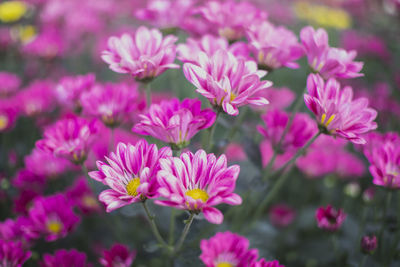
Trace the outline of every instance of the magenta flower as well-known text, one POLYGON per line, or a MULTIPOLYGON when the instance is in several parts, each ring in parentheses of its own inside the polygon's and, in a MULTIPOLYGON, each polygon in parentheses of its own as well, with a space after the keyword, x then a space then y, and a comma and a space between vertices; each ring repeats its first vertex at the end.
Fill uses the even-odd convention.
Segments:
POLYGON ((274 204, 269 211, 269 219, 271 223, 272 224, 277 227, 286 227, 292 223, 296 215, 296 211, 292 208, 289 206, 285 204, 274 204))
POLYGON ((37 175, 26 169, 20 169, 17 173, 15 177, 12 181, 13 186, 21 190, 27 189, 36 191, 37 192, 43 192, 46 182, 46 177, 39 175, 37 175))
MULTIPOLYGON (((294 117, 293 121, 284 139, 281 144, 280 149, 283 151, 298 149, 304 146, 305 143, 317 132, 317 128, 314 121, 305 113, 296 113, 294 117)), ((265 124, 265 128, 259 125, 257 128, 260 133, 267 139, 271 142, 274 147, 278 145, 279 142, 289 120, 290 115, 284 111, 276 110, 272 110, 263 115, 262 118, 265 124)))
POLYGON ((100 204, 94 194, 87 181, 88 180, 82 177, 75 180, 74 184, 66 190, 65 195, 70 201, 72 205, 78 207, 81 212, 85 214, 89 214, 95 212, 99 212, 102 208, 100 204))
POLYGON ((52 27, 46 27, 32 40, 26 43, 22 48, 22 52, 26 55, 30 56, 39 57, 49 60, 62 56, 65 51, 65 46, 63 38, 60 33, 59 29, 55 27, 51 26, 52 27))
POLYGON ((40 263, 40 267, 67 267, 71 266, 78 267, 90 267, 91 265, 87 263, 87 258, 86 254, 78 251, 74 249, 69 250, 61 249, 56 251, 54 255, 48 254, 44 254, 42 262, 40 263))
POLYGON ((149 198, 153 198, 157 196, 158 185, 156 177, 157 172, 160 168, 159 163, 161 159, 172 156, 172 152, 169 147, 165 147, 158 150, 155 144, 149 145, 143 138, 134 145, 121 143, 118 144, 116 152, 106 157, 107 163, 101 161, 97 161, 97 165, 98 171, 93 171, 89 173, 90 177, 110 187, 99 195, 99 200, 105 204, 107 212, 110 212, 121 207, 137 202, 141 202, 149 198))
POLYGON ((20 216, 14 220, 12 219, 7 219, 3 222, 0 222, 0 240, 6 241, 10 241, 21 242, 24 247, 28 247, 30 239, 25 233, 23 230, 24 225, 26 225, 28 219, 26 217, 20 216))
POLYGON ((21 189, 23 190, 19 190, 19 194, 13 200, 13 212, 18 213, 26 215, 28 214, 28 211, 32 205, 33 201, 36 197, 41 196, 42 192, 38 192, 30 189, 21 189))
POLYGON ((335 209, 330 205, 329 204, 326 208, 322 207, 318 208, 316 211, 315 217, 319 228, 330 231, 334 231, 338 230, 341 226, 346 217, 346 215, 343 211, 342 209, 337 210, 335 209))
POLYGON ((205 52, 208 56, 212 56, 220 49, 229 51, 230 52, 237 57, 249 58, 249 51, 247 45, 243 42, 236 42, 230 46, 226 39, 221 37, 217 37, 212 35, 207 34, 198 39, 188 38, 184 44, 179 44, 177 48, 178 55, 178 59, 185 63, 191 63, 196 64, 199 60, 198 52, 205 52))
POLYGON ((46 129, 44 133, 44 138, 36 142, 36 146, 40 149, 51 152, 56 156, 66 158, 76 164, 80 164, 85 161, 89 148, 94 136, 97 132, 96 120, 89 121, 82 118, 73 116, 69 116, 56 122, 56 123, 46 129))
POLYGON ((136 255, 136 251, 130 251, 128 247, 122 244, 115 243, 111 248, 112 249, 103 251, 103 256, 104 257, 99 260, 101 264, 102 265, 106 267, 130 267, 132 264, 134 260, 136 255))
POLYGON ((216 114, 210 109, 205 109, 201 110, 201 101, 196 99, 185 99, 180 104, 179 99, 175 98, 168 101, 163 101, 159 104, 151 104, 149 111, 146 115, 140 115, 141 121, 135 125, 132 129, 133 132, 143 135, 150 135, 167 143, 171 144, 179 149, 185 147, 189 144, 191 138, 199 132, 200 130, 208 128, 213 124, 216 118, 216 114))
POLYGON ((18 98, 20 102, 21 111, 28 116, 35 116, 45 112, 49 112, 53 110, 55 105, 54 104, 54 100, 53 85, 51 82, 42 80, 44 81, 36 81, 32 83, 18 94, 18 98))
POLYGON ((14 127, 17 120, 20 114, 20 104, 16 96, 11 98, 4 99, 0 99, 0 133, 11 129, 14 127))
POLYGON ((200 256, 200 258, 204 264, 208 267, 226 267, 230 266, 241 267, 253 266, 258 256, 258 253, 256 249, 249 249, 249 241, 244 237, 228 231, 226 232, 219 232, 209 239, 201 241, 200 246, 202 253, 200 256))
POLYGON ((225 38, 231 41, 235 41, 243 37, 247 28, 254 23, 259 23, 267 18, 267 13, 261 10, 249 2, 243 1, 238 2, 231 0, 225 1, 205 1, 204 6, 199 7, 198 11, 216 33, 225 38))
POLYGON ((123 34, 120 38, 116 37, 110 37, 108 43, 108 49, 102 53, 102 59, 111 66, 109 68, 118 73, 129 73, 138 80, 149 80, 158 76, 168 69, 173 68, 179 68, 179 66, 173 63, 176 55, 176 47, 174 43, 177 41, 177 37, 169 35, 164 38, 159 30, 155 29, 150 30, 143 26, 140 26, 133 37, 127 34, 123 34))
POLYGON ((215 108, 225 111, 228 115, 237 115, 239 112, 238 107, 248 104, 259 105, 265 105, 269 103, 265 98, 255 96, 256 93, 269 87, 273 84, 269 81, 263 81, 259 80, 268 72, 258 70, 255 62, 251 61, 247 61, 242 58, 236 58, 232 53, 222 50, 218 50, 214 55, 210 57, 203 52, 199 52, 199 61, 197 64, 185 63, 183 68, 185 76, 188 80, 196 86, 198 92, 207 98, 215 108))
POLYGON ((24 230, 29 237, 34 238, 44 237, 47 242, 54 241, 60 238, 64 238, 69 232, 73 231, 81 219, 74 213, 73 208, 65 196, 59 193, 48 197, 37 197, 34 201, 32 207, 29 211, 29 216, 30 224, 23 228, 24 230))
POLYGON ((376 142, 377 146, 372 149, 371 153, 368 158, 371 165, 370 164, 369 170, 373 177, 373 182, 375 185, 387 187, 387 188, 400 189, 400 142, 398 134, 395 140, 390 139, 380 143, 376 142))
POLYGON ((0 265, 6 267, 22 267, 25 261, 26 261, 30 258, 31 254, 31 252, 25 250, 21 242, 6 241, 1 239, 0 240, 0 265))
POLYGON ((249 266, 252 267, 285 267, 285 266, 280 264, 279 261, 276 260, 272 261, 267 261, 264 259, 262 259, 256 262, 249 266))
POLYGON ((138 101, 139 95, 138 89, 136 84, 130 85, 122 83, 117 84, 107 83, 103 85, 99 84, 92 87, 92 89, 82 93, 80 97, 80 102, 85 113, 98 117, 106 126, 114 128, 124 121, 124 119, 128 118, 128 114, 134 111, 138 106, 134 104, 138 101))
POLYGON ((57 176, 72 168, 72 164, 68 160, 54 156, 51 152, 42 150, 35 147, 29 155, 25 156, 24 161, 26 169, 35 175, 40 176, 52 178, 57 176), (44 161, 47 164, 43 164, 44 161))
POLYGON ((60 104, 72 110, 80 111, 81 109, 80 99, 80 95, 84 92, 89 90, 94 84, 96 78, 94 74, 90 73, 85 75, 69 76, 63 77, 56 88, 56 95, 60 104))
POLYGON ((269 101, 270 102, 268 105, 260 106, 254 105, 250 105, 251 108, 255 110, 266 111, 268 111, 276 109, 283 110, 291 105, 294 100, 296 96, 296 95, 293 91, 288 88, 284 87, 278 88, 272 88, 272 87, 267 90, 263 90, 256 93, 255 95, 259 97, 263 97, 269 101))
POLYGON ((377 237, 374 235, 365 235, 367 236, 363 236, 361 240, 361 250, 366 254, 373 254, 377 247, 378 243, 377 237))
POLYGON ((300 44, 296 35, 291 31, 282 26, 277 27, 266 21, 260 24, 257 23, 252 25, 249 29, 247 33, 248 36, 250 49, 260 66, 264 69, 271 70, 283 67, 294 68, 298 68, 299 66, 295 61, 303 56, 304 52, 303 48, 300 44))
POLYGON ((328 43, 328 35, 326 31, 321 28, 316 31, 309 25, 301 30, 300 34, 300 38, 305 50, 308 60, 308 62, 313 71, 322 75, 326 79, 333 77, 334 78, 353 78, 363 76, 360 72, 363 66, 363 63, 354 61, 357 54, 355 50, 347 51, 343 49, 330 47, 328 43))
POLYGON ((210 222, 216 224, 221 224, 223 220, 223 214, 213 206, 223 203, 234 205, 240 205, 242 201, 241 197, 233 192, 235 188, 236 181, 241 168, 237 165, 227 166, 226 156, 222 155, 217 159, 214 154, 208 154, 203 150, 198 150, 195 154, 188 152, 182 153, 181 157, 171 157, 160 160, 160 170, 157 175, 157 179, 160 187, 158 191, 161 197, 167 200, 156 200, 156 204, 174 207, 178 209, 187 210, 196 214, 203 212, 206 219, 210 222))
POLYGON ((316 115, 320 130, 324 133, 344 138, 356 144, 366 144, 365 140, 361 135, 377 128, 377 125, 374 121, 378 113, 373 109, 368 107, 368 100, 365 98, 360 98, 353 100, 353 92, 352 88, 348 86, 341 89, 339 83, 334 79, 329 79, 326 83, 320 75, 310 74, 307 81, 308 94, 303 95, 307 107, 316 115))
POLYGON ((15 93, 19 88, 21 84, 21 79, 15 74, 8 72, 0 72, 0 98, 2 97, 6 97, 15 93))

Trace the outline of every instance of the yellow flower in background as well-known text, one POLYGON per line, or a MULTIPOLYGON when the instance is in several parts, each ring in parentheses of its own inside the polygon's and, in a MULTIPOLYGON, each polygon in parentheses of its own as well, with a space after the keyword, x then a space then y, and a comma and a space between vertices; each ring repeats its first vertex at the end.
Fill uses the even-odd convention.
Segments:
POLYGON ((22 18, 25 14, 27 12, 28 8, 27 4, 21 1, 8 1, 0 3, 0 21, 8 23, 17 21, 22 18))
POLYGON ((22 26, 18 27, 18 38, 23 44, 30 42, 36 36, 37 32, 36 27, 32 25, 25 25, 27 26, 22 26))
POLYGON ((316 24, 323 27, 330 27, 340 29, 347 29, 351 27, 352 22, 351 18, 348 13, 344 10, 339 8, 334 8, 321 5, 312 4, 308 2, 303 1, 295 2, 294 10, 298 18, 305 20, 311 23, 316 24))

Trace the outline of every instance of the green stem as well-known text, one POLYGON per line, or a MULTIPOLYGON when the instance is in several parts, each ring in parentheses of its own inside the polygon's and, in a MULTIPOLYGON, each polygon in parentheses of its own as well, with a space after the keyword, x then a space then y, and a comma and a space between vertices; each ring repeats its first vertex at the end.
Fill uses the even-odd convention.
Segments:
POLYGON ((154 217, 150 212, 145 201, 144 202, 143 200, 142 205, 144 209, 151 227, 151 229, 153 233, 159 244, 163 246, 164 247, 168 247, 167 243, 165 242, 160 233, 155 222, 154 217))
POLYGON ((175 253, 179 251, 181 248, 188 234, 192 223, 195 215, 194 213, 190 213, 189 218, 186 220, 184 229, 183 230, 180 238, 175 247, 174 251, 175 253))
POLYGON ((308 148, 322 133, 320 130, 319 132, 312 137, 302 148, 298 150, 296 154, 287 162, 284 165, 274 172, 272 172, 264 173, 264 180, 268 179, 269 177, 281 172, 281 171, 285 170, 288 166, 292 165, 298 158, 304 154, 304 153, 308 148))
POLYGON ((169 237, 168 244, 172 246, 174 242, 175 223, 176 209, 172 208, 170 218, 170 224, 169 233, 169 237))
POLYGON ((367 255, 363 255, 363 256, 360 261, 359 266, 359 267, 363 267, 365 264, 368 256, 367 255))
POLYGON ((144 84, 144 88, 146 96, 146 107, 149 108, 152 102, 151 97, 151 91, 150 82, 145 82, 144 84))
POLYGON ((208 140, 208 144, 207 148, 208 152, 211 152, 213 148, 214 144, 214 140, 213 139, 216 127, 218 123, 218 118, 220 114, 220 111, 217 111, 216 118, 214 123, 210 129, 209 132, 208 140))
POLYGON ((389 208, 392 196, 392 192, 390 189, 386 196, 386 199, 383 211, 383 214, 381 227, 378 234, 378 241, 379 255, 382 257, 384 253, 383 245, 384 243, 383 241, 384 231, 386 224, 386 220, 388 208, 389 208))
POLYGON ((234 125, 230 131, 227 135, 226 138, 228 141, 232 141, 232 140, 235 136, 237 132, 240 128, 246 116, 249 109, 248 107, 243 107, 239 116, 236 120, 234 125))
POLYGON ((114 150, 115 144, 115 132, 114 128, 111 128, 110 131, 111 131, 109 146, 109 153, 110 153, 114 150))

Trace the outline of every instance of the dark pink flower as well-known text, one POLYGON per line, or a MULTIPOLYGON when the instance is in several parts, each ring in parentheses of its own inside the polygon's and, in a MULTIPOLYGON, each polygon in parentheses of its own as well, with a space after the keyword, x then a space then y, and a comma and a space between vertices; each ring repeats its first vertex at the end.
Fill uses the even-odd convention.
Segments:
POLYGON ((30 258, 31 254, 31 252, 25 250, 21 242, 6 241, 1 239, 0 240, 0 260, 1 266, 8 267, 22 267, 25 261, 26 261, 30 258))
POLYGON ((81 219, 75 214, 71 205, 64 195, 60 194, 56 194, 48 197, 37 197, 34 201, 32 208, 29 211, 29 224, 23 228, 27 235, 32 238, 38 238, 43 236, 47 242, 54 241, 60 238, 64 238, 69 232, 73 231, 81 219))
POLYGON ((110 212, 121 207, 150 198, 157 196, 158 184, 155 176, 160 168, 160 160, 164 158, 172 156, 172 152, 169 147, 165 147, 158 150, 155 144, 150 145, 143 139, 133 145, 129 144, 119 143, 115 152, 106 157, 107 163, 101 161, 97 161, 97 165, 98 171, 93 171, 89 173, 90 177, 110 187, 99 195, 99 200, 107 206, 107 212, 110 212))
POLYGON ((378 244, 377 237, 374 235, 365 235, 367 236, 363 236, 361 240, 361 249, 363 253, 369 254, 373 254, 373 253, 376 249, 378 244))
POLYGON ((259 23, 267 18, 267 13, 263 11, 249 2, 243 1, 238 2, 231 0, 225 1, 205 1, 204 5, 198 8, 198 11, 203 17, 214 31, 221 36, 231 41, 237 40, 245 36, 245 32, 248 27, 254 23, 259 23))
POLYGON ((45 187, 46 182, 46 178, 44 176, 38 175, 37 175, 26 169, 22 169, 17 172, 17 173, 15 177, 12 181, 13 186, 21 190, 26 189, 32 190, 38 192, 43 192, 45 187))
POLYGON ((200 256, 200 258, 206 267, 231 267, 229 266, 241 267, 254 266, 251 264, 255 264, 258 254, 257 249, 249 249, 249 242, 246 238, 231 232, 219 232, 207 240, 201 240, 200 246, 202 253, 200 256))
POLYGON ((337 210, 335 209, 330 205, 329 205, 325 208, 326 207, 321 207, 316 210, 315 219, 316 217, 317 223, 319 228, 330 231, 334 231, 338 230, 341 226, 346 217, 346 215, 342 209, 337 210))
POLYGON ((28 247, 29 245, 30 238, 27 236, 23 230, 24 225, 26 225, 28 219, 22 216, 15 219, 7 219, 3 222, 0 222, 0 240, 9 241, 21 242, 24 247, 28 247))
POLYGON ((123 34, 120 38, 116 37, 109 37, 108 46, 107 50, 102 52, 102 59, 111 66, 108 66, 114 71, 120 73, 129 73, 138 80, 148 80, 156 77, 163 73, 166 70, 172 68, 179 68, 179 65, 173 64, 176 54, 176 47, 174 43, 177 41, 177 37, 170 35, 163 38, 162 33, 157 29, 149 29, 143 26, 142 26, 137 29, 134 36, 127 34, 123 34))
POLYGON ((315 31, 310 25, 301 30, 300 34, 300 38, 305 50, 308 60, 308 62, 313 71, 319 74, 326 79, 333 77, 334 78, 353 78, 363 76, 360 72, 363 66, 363 63, 354 61, 357 54, 355 50, 348 51, 338 48, 330 47, 328 43, 328 34, 324 29, 320 28, 315 31))
POLYGON ((87 214, 94 212, 98 212, 102 209, 87 181, 88 180, 82 177, 75 180, 74 184, 66 190, 65 194, 66 196, 73 206, 77 206, 82 213, 87 214))
POLYGON ((56 251, 54 255, 48 254, 44 254, 42 260, 40 264, 40 267, 72 267, 70 266, 79 267, 90 267, 91 265, 87 263, 87 258, 86 254, 78 251, 74 249, 69 250, 61 249, 56 251))
POLYGON ((90 146, 96 133, 98 128, 96 125, 97 121, 93 120, 91 121, 75 116, 70 116, 56 122, 56 123, 46 129, 44 133, 44 138, 36 142, 36 146, 40 149, 51 152, 58 157, 63 157, 68 159, 75 164, 79 164, 85 161, 90 146))
POLYGON ((16 74, 8 72, 0 72, 0 98, 8 96, 14 94, 19 88, 21 84, 21 80, 16 74))
POLYGON ((82 93, 89 90, 94 84, 96 78, 94 74, 90 73, 85 75, 70 76, 66 76, 61 79, 59 83, 56 87, 56 95, 58 100, 61 105, 71 110, 81 110, 80 97, 82 93))
POLYGON ((247 33, 248 36, 250 49, 257 61, 259 66, 260 66, 264 69, 271 70, 283 67, 294 68, 298 68, 299 66, 295 61, 304 55, 303 47, 298 42, 297 36, 291 31, 282 26, 277 27, 266 21, 262 23, 256 23, 251 26, 247 33))
MULTIPOLYGON (((305 113, 296 113, 294 117, 293 121, 283 141, 281 142, 280 149, 285 152, 289 150, 299 149, 317 132, 317 128, 315 122, 305 113)), ((257 128, 260 133, 268 140, 269 140, 275 148, 278 144, 289 120, 290 115, 283 111, 277 110, 273 110, 268 112, 262 116, 265 126, 263 128, 260 124, 257 128)))
POLYGON ((265 105, 269 103, 265 98, 261 97, 255 96, 256 93, 265 89, 273 84, 269 81, 262 81, 259 79, 266 75, 266 71, 259 71, 255 62, 236 57, 230 52, 223 50, 218 50, 212 57, 203 52, 199 52, 199 61, 195 64, 189 63, 185 63, 183 68, 185 76, 197 88, 197 92, 201 94, 207 98, 215 108, 225 111, 228 115, 237 115, 239 112, 238 107, 248 104, 259 105, 265 105))
POLYGON ((279 261, 276 260, 272 261, 267 261, 264 259, 262 259, 258 261, 250 266, 251 267, 285 267, 285 266, 280 264, 279 261))
POLYGON ((130 267, 132 264, 134 260, 136 255, 136 251, 130 251, 128 247, 122 244, 115 243, 111 248, 110 250, 104 250, 103 252, 103 256, 104 257, 99 260, 102 265, 106 267, 130 267))
POLYGON ((36 81, 32 83, 26 88, 19 93, 18 98, 20 102, 21 111, 27 116, 35 116, 45 112, 49 112, 53 110, 55 106, 54 101, 53 85, 51 82, 42 80, 44 81, 36 81))
POLYGON ((190 143, 190 139, 201 130, 212 126, 216 118, 216 114, 210 109, 201 109, 201 101, 196 99, 185 99, 181 102, 176 98, 168 101, 163 101, 159 104, 152 104, 149 109, 148 113, 144 115, 140 115, 140 122, 135 125, 132 129, 133 132, 144 135, 150 135, 167 143, 172 144, 178 148, 186 147, 190 143))
POLYGON ((223 213, 212 206, 224 203, 232 205, 240 205, 242 201, 241 197, 234 193, 236 182, 241 168, 237 165, 227 166, 226 156, 222 155, 218 158, 213 154, 208 154, 203 150, 198 150, 195 154, 188 152, 182 153, 180 157, 171 157, 160 160, 160 170, 157 174, 157 178, 159 185, 158 194, 167 200, 156 200, 157 205, 170 206, 179 209, 197 213, 203 212, 206 219, 210 222, 216 224, 221 224, 223 220, 223 213))
POLYGON ((29 189, 22 189, 24 190, 20 190, 18 195, 13 199, 14 204, 13 211, 16 213, 20 213, 26 215, 31 207, 33 203, 33 201, 36 197, 41 196, 42 191, 40 193, 36 191, 29 189))
POLYGON ((80 97, 80 102, 82 106, 83 112, 101 119, 104 124, 109 127, 116 127, 130 116, 127 116, 136 109, 139 96, 138 88, 136 82, 130 85, 123 83, 114 84, 112 83, 107 83, 105 84, 98 84, 94 86, 89 90, 82 93, 80 97))
POLYGON ((307 81, 308 94, 303 95, 307 107, 316 115, 319 126, 323 133, 341 137, 357 144, 365 144, 366 142, 362 135, 377 128, 377 125, 374 121, 378 113, 373 109, 368 107, 368 100, 364 98, 353 99, 353 92, 352 88, 348 86, 341 89, 339 82, 332 78, 325 82, 320 75, 310 74, 307 81))
POLYGON ((269 219, 271 223, 275 226, 280 227, 286 227, 292 223, 295 217, 296 213, 294 209, 289 206, 285 204, 277 204, 273 206, 272 206, 270 210, 269 211, 269 219))
POLYGON ((49 178, 57 177, 59 175, 72 168, 71 163, 67 160, 63 158, 56 157, 53 153, 36 148, 34 148, 31 153, 24 158, 25 168, 32 173, 38 176, 43 176, 49 178), (41 163, 46 162, 46 165, 41 163))
POLYGON ((5 99, 0 99, 0 133, 11 129, 14 127, 17 120, 20 114, 20 104, 16 96, 11 98, 5 99))
POLYGON ((41 30, 39 34, 33 39, 26 43, 22 48, 22 52, 27 55, 32 56, 40 57, 49 60, 62 56, 65 51, 65 45, 62 37, 59 30, 55 27, 46 27, 41 30))

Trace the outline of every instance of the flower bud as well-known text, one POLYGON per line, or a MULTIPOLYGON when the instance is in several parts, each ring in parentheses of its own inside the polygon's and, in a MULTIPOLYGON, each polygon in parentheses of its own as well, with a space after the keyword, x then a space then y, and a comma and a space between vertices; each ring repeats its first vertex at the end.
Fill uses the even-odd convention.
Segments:
POLYGON ((365 235, 367 236, 363 236, 361 240, 361 249, 363 253, 368 254, 373 254, 377 247, 377 237, 374 235, 365 235))

